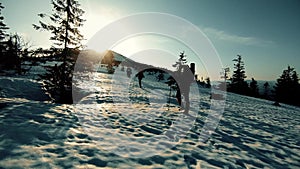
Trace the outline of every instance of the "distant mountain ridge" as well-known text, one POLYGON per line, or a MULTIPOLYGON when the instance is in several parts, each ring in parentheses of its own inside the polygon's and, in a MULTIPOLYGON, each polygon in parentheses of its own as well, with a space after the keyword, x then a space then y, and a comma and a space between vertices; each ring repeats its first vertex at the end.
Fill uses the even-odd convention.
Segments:
POLYGON ((107 50, 103 52, 97 52, 93 50, 85 50, 81 51, 76 63, 75 67, 75 71, 86 71, 91 72, 96 71, 110 73, 114 73, 117 67, 121 66, 120 70, 121 69, 128 68, 134 69, 136 73, 137 72, 142 71, 165 73, 171 75, 169 76, 173 76, 174 72, 165 68, 158 67, 148 64, 138 62, 112 50, 107 50))

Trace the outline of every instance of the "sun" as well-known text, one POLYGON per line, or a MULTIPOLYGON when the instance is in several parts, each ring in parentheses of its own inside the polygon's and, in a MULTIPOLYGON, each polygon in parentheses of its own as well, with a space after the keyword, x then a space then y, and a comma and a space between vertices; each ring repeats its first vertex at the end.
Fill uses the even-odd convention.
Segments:
POLYGON ((84 1, 86 2, 81 5, 86 9, 84 16, 85 22, 84 21, 84 26, 80 28, 81 33, 83 34, 85 38, 85 42, 83 43, 87 43, 89 39, 91 39, 96 33, 109 24, 121 18, 122 14, 122 10, 118 9, 115 9, 111 7, 99 6, 99 4, 88 1, 84 1))

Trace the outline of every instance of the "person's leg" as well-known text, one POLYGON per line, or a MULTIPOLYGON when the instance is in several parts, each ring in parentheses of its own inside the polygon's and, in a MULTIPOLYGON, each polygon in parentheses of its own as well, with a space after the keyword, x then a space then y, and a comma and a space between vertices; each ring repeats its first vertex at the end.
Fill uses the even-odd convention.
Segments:
POLYGON ((181 107, 182 99, 181 101, 181 96, 180 89, 177 89, 176 96, 177 101, 180 107, 181 107))
POLYGON ((185 109, 184 113, 188 113, 190 108, 190 99, 189 98, 190 86, 185 86, 185 90, 183 94, 185 99, 185 109))
POLYGON ((139 79, 139 87, 142 88, 141 83, 141 79, 139 79))
POLYGON ((186 102, 185 103, 185 109, 184 113, 188 113, 190 108, 190 102, 189 97, 189 93, 186 93, 184 97, 185 97, 186 102))

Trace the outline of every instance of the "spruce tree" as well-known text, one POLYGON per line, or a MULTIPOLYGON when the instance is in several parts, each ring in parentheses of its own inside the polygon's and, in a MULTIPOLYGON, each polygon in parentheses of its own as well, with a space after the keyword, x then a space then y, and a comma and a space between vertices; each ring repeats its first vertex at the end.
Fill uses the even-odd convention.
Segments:
POLYGON ((218 86, 219 89, 226 90, 227 87, 226 87, 228 84, 227 80, 229 79, 230 68, 228 67, 224 68, 222 68, 221 77, 223 80, 224 78, 224 82, 220 82, 218 86))
POLYGON ((265 82, 264 85, 264 97, 265 99, 269 99, 269 93, 270 91, 269 86, 270 86, 268 82, 265 82))
POLYGON ((16 34, 14 35, 10 35, 8 40, 7 43, 7 48, 6 53, 9 58, 8 62, 6 62, 7 65, 9 69, 16 69, 19 74, 21 74, 21 58, 20 53, 21 49, 20 42, 20 37, 16 34))
POLYGON ((250 83, 250 86, 251 96, 258 97, 259 95, 259 89, 257 83, 257 82, 253 77, 250 83))
POLYGON ((28 48, 26 48, 28 44, 24 40, 21 36, 16 33, 14 34, 8 34, 7 31, 9 28, 4 22, 4 16, 2 15, 2 11, 4 7, 0 1, 0 65, 1 63, 0 68, 14 70, 18 71, 16 72, 20 74, 21 74, 23 70, 21 68, 21 58, 26 55, 27 57, 28 53, 28 48))
POLYGON ((232 92, 234 92, 240 94, 247 94, 249 93, 248 89, 249 90, 247 82, 245 80, 246 77, 245 72, 244 61, 243 63, 241 55, 236 55, 239 56, 235 59, 232 60, 236 63, 234 63, 234 69, 233 74, 231 79, 231 83, 228 90, 232 92))
POLYGON ((0 1, 0 42, 3 42, 8 35, 6 32, 6 30, 10 29, 9 28, 4 22, 4 16, 2 16, 2 9, 4 9, 4 7, 0 1))
POLYGON ((62 64, 51 68, 47 68, 49 73, 41 77, 45 80, 54 85, 51 90, 55 91, 52 95, 59 95, 58 100, 60 102, 67 103, 71 103, 70 98, 73 67, 75 62, 76 54, 82 47, 81 41, 83 40, 83 35, 79 32, 79 27, 83 26, 84 19, 81 18, 84 12, 80 7, 79 1, 75 0, 52 0, 51 3, 53 7, 53 12, 51 15, 45 14, 38 14, 39 17, 43 18, 47 17, 49 22, 39 21, 39 24, 33 24, 33 26, 36 30, 45 31, 49 31, 53 35, 49 38, 54 42, 51 48, 53 53, 58 59, 62 61, 62 64), (58 84, 53 80, 59 79, 60 83, 58 84))
POLYGON ((0 61, 1 61, 0 63, 2 66, 0 66, 1 68, 3 65, 4 68, 6 63, 5 62, 10 58, 5 58, 8 57, 4 54, 6 54, 6 50, 7 46, 6 39, 8 36, 9 35, 5 32, 9 29, 7 26, 4 22, 4 17, 2 15, 2 11, 4 8, 4 7, 0 1, 0 61))
POLYGON ((178 61, 175 61, 177 62, 173 65, 172 66, 176 68, 177 71, 180 71, 182 68, 182 66, 187 64, 187 61, 186 56, 184 52, 185 51, 181 52, 179 56, 178 61))
POLYGON ((275 87, 275 97, 276 101, 300 106, 300 97, 299 99, 300 93, 300 89, 299 78, 297 73, 293 67, 292 69, 289 65, 287 69, 283 71, 282 75, 278 78, 275 87))
POLYGON ((222 74, 221 78, 224 79, 224 83, 227 83, 227 81, 229 77, 230 68, 228 67, 224 68, 223 67, 221 74, 222 74))
POLYGON ((232 83, 235 83, 244 82, 244 80, 246 77, 245 73, 244 62, 243 63, 241 55, 236 55, 239 57, 235 59, 232 60, 237 63, 234 64, 235 71, 234 69, 234 71, 232 77, 232 83))
MULTIPOLYGON (((48 17, 51 22, 47 23, 39 20, 39 25, 33 24, 33 27, 37 30, 43 30, 51 32, 52 36, 49 38, 54 42, 52 48, 59 49, 62 45, 64 51, 69 48, 73 48, 77 49, 82 47, 81 41, 83 40, 83 35, 79 32, 79 27, 83 26, 84 19, 81 18, 84 12, 80 7, 80 3, 76 0, 52 0, 51 3, 53 7, 53 14, 50 15, 41 13, 37 15, 42 18, 48 17)), ((65 58, 68 55, 64 55, 65 58)))

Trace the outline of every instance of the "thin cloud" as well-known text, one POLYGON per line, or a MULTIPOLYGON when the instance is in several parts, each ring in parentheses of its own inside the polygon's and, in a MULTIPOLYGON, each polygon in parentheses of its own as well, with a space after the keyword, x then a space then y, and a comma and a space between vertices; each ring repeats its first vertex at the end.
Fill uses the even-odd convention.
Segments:
POLYGON ((215 29, 213 28, 202 28, 202 31, 207 34, 208 37, 212 37, 217 39, 229 42, 237 43, 245 45, 249 45, 264 46, 269 46, 275 43, 272 41, 264 40, 254 37, 241 36, 228 33, 224 31, 215 29))

